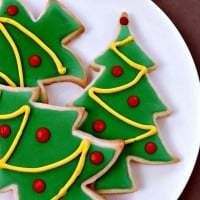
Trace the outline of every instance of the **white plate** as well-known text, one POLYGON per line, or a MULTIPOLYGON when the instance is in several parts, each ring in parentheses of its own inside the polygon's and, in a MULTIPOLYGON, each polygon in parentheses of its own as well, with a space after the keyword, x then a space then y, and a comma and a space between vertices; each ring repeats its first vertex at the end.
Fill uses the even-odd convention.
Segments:
MULTIPOLYGON (((152 165, 132 164, 132 171, 139 190, 135 193, 124 195, 108 196, 108 200, 143 200, 148 198, 156 200, 173 200, 178 198, 185 186, 192 172, 198 153, 200 142, 200 125, 199 121, 200 117, 200 92, 198 76, 190 53, 182 38, 176 28, 161 10, 149 0, 103 0, 99 1, 89 0, 80 1, 60 0, 73 13, 79 18, 86 28, 86 32, 80 37, 72 42, 69 47, 78 53, 86 66, 101 52, 106 49, 111 41, 115 38, 117 31, 117 24, 121 12, 125 11, 129 13, 133 34, 140 45, 144 48, 157 64, 158 68, 150 76, 159 93, 166 101, 169 106, 174 112, 170 117, 160 120, 159 125, 163 139, 171 151, 180 158, 180 162, 176 164, 164 165, 152 165)), ((53 86, 48 88, 51 95, 50 103, 60 105, 64 105, 69 95, 60 88, 67 87, 64 83, 57 86, 53 86)), ((34 1, 22 0, 36 17, 45 7, 47 0, 34 1)), ((0 200, 12 200, 11 194, 0 195, 0 200)), ((74 91, 73 99, 81 90, 74 86, 74 89, 69 92, 74 91)))

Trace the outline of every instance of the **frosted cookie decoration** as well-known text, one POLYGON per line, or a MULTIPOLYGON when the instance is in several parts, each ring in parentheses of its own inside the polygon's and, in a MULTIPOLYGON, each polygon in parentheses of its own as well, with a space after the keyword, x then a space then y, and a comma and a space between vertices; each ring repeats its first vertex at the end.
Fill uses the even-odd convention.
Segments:
POLYGON ((56 82, 67 81, 69 80, 80 85, 85 86, 86 82, 86 76, 79 57, 77 56, 64 46, 84 31, 83 25, 62 5, 55 0, 49 0, 47 7, 43 14, 36 20, 32 18, 21 3, 16 0, 7 0, 2 2, 0 10, 0 84, 8 85, 14 87, 36 87, 40 86, 43 90, 43 101, 47 101, 47 96, 43 87, 44 85, 48 85, 56 82))
POLYGON ((169 110, 158 95, 156 91, 152 86, 150 82, 147 74, 150 70, 155 69, 155 64, 143 51, 136 42, 129 29, 129 19, 127 13, 122 13, 119 21, 120 27, 116 40, 112 42, 107 50, 94 60, 94 63, 91 64, 94 70, 99 71, 98 77, 87 87, 85 91, 73 104, 76 106, 86 107, 87 115, 80 128, 80 129, 93 135, 96 137, 113 140, 114 139, 121 139, 125 142, 125 147, 117 162, 107 173, 96 182, 95 189, 101 192, 110 193, 127 192, 134 191, 136 188, 130 173, 129 165, 131 161, 150 164, 163 164, 176 162, 177 160, 165 147, 160 137, 159 128, 156 123, 156 118, 166 116, 170 114, 169 110))
POLYGON ((13 89, 6 87, 1 90, 0 103, 0 145, 1 149, 0 154, 0 192, 5 192, 9 190, 13 190, 15 195, 15 200, 60 200, 58 199, 69 200, 76 199, 87 200, 104 199, 88 187, 109 169, 114 163, 121 152, 124 145, 123 141, 109 141, 98 139, 81 131, 77 130, 80 123, 83 117, 84 112, 84 108, 69 108, 52 106, 34 102, 37 99, 38 91, 33 91, 26 89, 13 89))

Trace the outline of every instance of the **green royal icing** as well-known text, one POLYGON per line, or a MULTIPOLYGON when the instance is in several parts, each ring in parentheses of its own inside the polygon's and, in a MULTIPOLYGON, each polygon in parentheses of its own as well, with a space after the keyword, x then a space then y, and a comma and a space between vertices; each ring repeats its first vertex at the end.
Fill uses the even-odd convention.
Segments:
MULTIPOLYGON (((128 125, 108 112, 89 96, 88 92, 91 87, 107 89, 121 86, 130 82, 135 78, 139 71, 131 67, 112 50, 110 48, 94 60, 96 64, 106 67, 102 73, 90 86, 74 103, 75 106, 84 106, 89 114, 81 126, 80 129, 93 135, 98 138, 111 139, 121 139, 126 140, 143 134, 147 131, 128 125), (106 123, 106 129, 100 133, 96 132, 93 128, 93 122, 100 119, 106 123), (113 76, 111 72, 113 66, 121 66, 123 69, 123 74, 119 77, 113 76)), ((105 103, 119 113, 127 118, 142 124, 151 125, 155 126, 154 115, 156 113, 167 111, 167 107, 162 102, 149 82, 147 77, 145 74, 136 85, 120 92, 109 94, 95 94, 105 103), (136 107, 133 108, 128 105, 127 100, 132 95, 137 96, 141 103, 136 107)), ((96 183, 95 188, 98 190, 121 189, 119 190, 130 189, 134 187, 130 177, 128 174, 127 161, 126 162, 127 156, 134 156, 151 163, 156 162, 168 162, 174 159, 167 151, 163 145, 158 134, 156 134, 145 139, 126 145, 116 164, 102 177, 96 183), (157 151, 151 155, 145 151, 145 145, 149 142, 154 142, 157 146, 157 151)), ((152 68, 154 64, 140 48, 134 40, 122 46, 118 47, 118 50, 130 59, 136 63, 143 65, 147 68, 152 68)), ((116 41, 122 41, 131 35, 130 31, 128 26, 122 25, 116 41)))
MULTIPOLYGON (((35 21, 33 20, 19 1, 15 0, 7 0, 3 2, 0 11, 0 17, 6 17, 15 20, 38 37, 54 52, 61 62, 63 66, 67 67, 67 71, 64 75, 74 76, 83 81, 85 74, 79 61, 71 51, 63 47, 61 43, 64 38, 70 37, 70 35, 80 32, 83 28, 81 24, 77 21, 69 14, 55 1, 49 2, 47 9, 41 17, 35 21), (18 9, 18 13, 13 16, 9 16, 6 9, 11 5, 15 5, 18 9)), ((58 73, 56 66, 54 62, 47 52, 42 49, 38 44, 25 34, 14 26, 6 23, 2 23, 11 36, 15 43, 19 51, 22 63, 24 82, 24 87, 34 87, 38 86, 38 80, 42 80, 50 78, 55 78, 62 75, 58 73), (31 55, 39 55, 42 61, 40 66, 36 67, 30 67, 28 60, 31 55)), ((20 86, 17 65, 15 56, 11 46, 1 31, 0 32, 0 72, 4 73, 18 86, 20 86)), ((0 78, 0 83, 6 84, 4 80, 0 78)))
MULTIPOLYGON (((14 91, 2 90, 0 98, 0 110, 0 115, 3 115, 14 112, 24 105, 28 105, 31 109, 31 113, 20 140, 14 152, 7 162, 7 164, 24 167, 39 167, 56 162, 72 154, 81 143, 82 139, 73 135, 73 131, 72 128, 78 116, 78 112, 74 110, 65 110, 67 109, 58 110, 52 106, 51 109, 40 104, 30 102, 29 100, 32 95, 31 91, 14 91), (51 134, 49 141, 42 143, 38 142, 35 137, 36 130, 42 127, 47 128, 51 134)), ((5 169, 0 169, 0 187, 1 189, 10 185, 13 184, 17 185, 19 200, 36 200, 48 200, 58 193, 63 186, 69 179, 77 166, 79 160, 79 156, 63 166, 45 172, 37 173, 22 173, 5 169), (44 180, 46 184, 46 189, 41 193, 36 193, 32 188, 33 181, 38 178, 44 180)), ((81 185, 84 181, 97 174, 109 164, 115 154, 116 150, 114 147, 104 147, 96 143, 91 145, 86 157, 86 162, 80 175, 69 189, 66 195, 62 199, 70 200, 73 199, 80 199, 84 200, 95 199, 92 195, 87 194, 82 190, 81 185), (91 153, 96 151, 100 151, 104 156, 104 159, 102 163, 98 165, 91 163, 90 158, 91 153)), ((8 120, 4 119, 0 119, 0 126, 4 124, 9 125, 11 129, 11 135, 7 138, 0 137, 0 158, 2 159, 10 147, 19 129, 23 118, 23 114, 19 116, 8 120)))

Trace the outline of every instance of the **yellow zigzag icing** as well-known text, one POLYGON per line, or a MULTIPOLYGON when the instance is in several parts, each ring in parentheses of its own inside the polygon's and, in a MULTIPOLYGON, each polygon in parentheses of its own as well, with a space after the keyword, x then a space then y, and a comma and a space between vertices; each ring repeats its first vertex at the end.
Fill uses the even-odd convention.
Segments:
POLYGON ((80 144, 78 148, 70 155, 67 157, 61 160, 54 163, 39 167, 34 168, 30 168, 15 166, 7 163, 9 159, 12 155, 17 147, 18 144, 23 134, 24 129, 28 121, 30 115, 31 109, 28 105, 24 105, 16 111, 12 113, 1 115, 0 116, 0 120, 3 120, 15 118, 21 115, 24 115, 23 118, 22 122, 15 138, 9 149, 2 159, 0 161, 0 168, 8 170, 10 170, 23 173, 39 173, 51 170, 62 166, 70 162, 76 158, 80 156, 79 161, 71 177, 55 196, 51 199, 53 200, 57 200, 61 198, 66 194, 68 190, 73 184, 81 173, 85 164, 86 156, 88 151, 90 147, 90 142, 87 140, 83 140, 80 144))
POLYGON ((157 129, 155 126, 151 125, 147 125, 136 122, 125 117, 113 109, 99 98, 96 94, 110 94, 119 92, 134 86, 135 85, 136 85, 147 72, 147 68, 145 66, 138 64, 131 60, 129 58, 119 51, 117 47, 123 46, 124 45, 134 40, 135 39, 131 36, 130 36, 125 39, 124 40, 115 42, 110 45, 110 48, 123 60, 132 67, 138 70, 139 70, 139 72, 135 78, 130 82, 124 85, 117 87, 108 89, 98 88, 94 87, 90 88, 88 92, 90 97, 95 101, 102 107, 111 114, 122 121, 130 125, 143 130, 147 130, 147 132, 139 136, 125 140, 125 144, 133 143, 133 142, 144 139, 148 137, 157 133, 157 129))
MULTIPOLYGON (((27 29, 19 23, 12 19, 4 17, 0 17, 0 29, 5 37, 8 41, 11 46, 13 51, 16 58, 17 65, 20 83, 20 87, 24 87, 24 83, 23 70, 22 64, 20 56, 19 51, 14 41, 8 32, 3 24, 3 23, 7 23, 12 25, 19 29, 21 31, 39 45, 42 49, 46 51, 53 60, 57 68, 59 74, 63 74, 62 75, 66 73, 66 68, 64 67, 59 59, 53 51, 39 38, 34 34, 27 29)), ((2 73, 0 73, 0 77, 4 80, 11 86, 16 87, 16 84, 6 75, 2 73)))

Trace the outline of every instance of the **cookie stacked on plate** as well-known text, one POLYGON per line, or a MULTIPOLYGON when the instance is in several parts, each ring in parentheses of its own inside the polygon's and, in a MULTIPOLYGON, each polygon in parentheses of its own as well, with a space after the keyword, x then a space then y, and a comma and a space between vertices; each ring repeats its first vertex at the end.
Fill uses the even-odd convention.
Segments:
POLYGON ((24 200, 29 199, 53 200, 62 199, 104 199, 104 193, 122 193, 135 191, 136 187, 131 175, 130 166, 131 161, 153 164, 170 163, 177 161, 166 149, 159 136, 159 130, 155 122, 156 118, 168 115, 170 112, 150 83, 147 73, 155 67, 154 63, 137 44, 129 28, 129 19, 127 13, 122 13, 119 20, 120 28, 117 38, 111 43, 107 50, 95 59, 91 64, 92 68, 99 72, 99 76, 88 85, 86 73, 78 56, 66 47, 67 43, 85 31, 83 25, 62 5, 56 1, 49 1, 46 10, 39 19, 34 20, 20 2, 16 0, 7 0, 2 3, 0 11, 0 88, 1 92, 0 101, 0 183, 1 193, 13 189, 16 199, 24 200), (86 88, 80 96, 69 106, 64 107, 48 104, 48 93, 45 86, 60 82, 70 82, 86 88))

